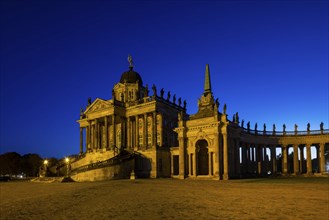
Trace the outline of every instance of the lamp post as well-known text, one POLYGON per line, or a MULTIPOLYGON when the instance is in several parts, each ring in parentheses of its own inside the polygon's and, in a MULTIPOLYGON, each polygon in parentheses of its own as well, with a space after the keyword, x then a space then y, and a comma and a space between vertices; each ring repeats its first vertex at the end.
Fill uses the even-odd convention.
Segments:
POLYGON ((65 160, 67 168, 66 176, 69 177, 70 165, 70 160, 67 156, 65 159, 65 160))
POLYGON ((44 177, 48 176, 47 175, 47 170, 48 160, 44 160, 43 165, 44 163, 44 177))

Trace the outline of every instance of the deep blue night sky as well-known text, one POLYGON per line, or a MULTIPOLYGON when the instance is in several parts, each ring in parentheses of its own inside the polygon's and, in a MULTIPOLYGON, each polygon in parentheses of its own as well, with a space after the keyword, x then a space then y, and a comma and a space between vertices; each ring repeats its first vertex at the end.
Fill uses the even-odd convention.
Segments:
POLYGON ((328 129, 329 122, 328 115, 328 1, 311 0, 307 1, 123 1, 22 1, 3 0, 1 4, 1 53, 0 57, 1 79, 0 109, 1 113, 0 153, 15 151, 21 154, 30 153, 38 153, 44 157, 54 156, 59 158, 79 152, 79 130, 78 121, 80 108, 86 106, 88 97, 110 99, 113 86, 119 81, 122 72, 128 70, 127 54, 131 54, 135 64, 135 70, 141 74, 144 84, 156 84, 158 91, 162 88, 187 100, 188 113, 195 113, 197 109, 197 100, 203 92, 203 84, 205 65, 210 64, 211 77, 214 96, 219 98, 221 104, 220 110, 226 102, 229 120, 235 112, 239 112, 240 120, 250 121, 252 129, 257 121, 260 130, 265 122, 270 130, 274 122, 278 130, 282 130, 282 124, 286 122, 287 130, 293 130, 295 122, 299 125, 299 130, 305 130, 307 122, 311 122, 311 129, 318 129, 322 120, 328 129))

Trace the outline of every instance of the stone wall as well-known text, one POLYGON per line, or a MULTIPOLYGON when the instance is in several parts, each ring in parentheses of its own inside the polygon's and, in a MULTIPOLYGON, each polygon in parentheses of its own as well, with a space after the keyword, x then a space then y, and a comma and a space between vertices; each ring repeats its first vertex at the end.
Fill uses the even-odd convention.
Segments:
POLYGON ((103 180, 120 179, 126 179, 130 178, 131 173, 134 168, 135 164, 135 160, 133 158, 132 160, 124 161, 122 163, 108 167, 101 168, 97 169, 94 169, 76 174, 70 176, 75 181, 81 182, 88 181, 99 181, 103 180))
POLYGON ((71 169, 75 169, 82 166, 101 161, 107 160, 115 156, 113 151, 104 151, 100 150, 97 152, 92 152, 86 153, 84 157, 78 160, 71 163, 71 169))

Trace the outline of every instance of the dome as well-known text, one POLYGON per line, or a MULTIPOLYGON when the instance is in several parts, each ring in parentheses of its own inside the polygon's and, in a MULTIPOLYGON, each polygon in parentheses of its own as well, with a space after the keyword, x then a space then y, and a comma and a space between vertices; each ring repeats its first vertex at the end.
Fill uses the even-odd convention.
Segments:
POLYGON ((136 72, 132 69, 134 68, 132 67, 129 68, 131 69, 125 72, 121 75, 120 83, 136 83, 138 81, 140 86, 142 86, 143 83, 142 80, 141 76, 136 72))

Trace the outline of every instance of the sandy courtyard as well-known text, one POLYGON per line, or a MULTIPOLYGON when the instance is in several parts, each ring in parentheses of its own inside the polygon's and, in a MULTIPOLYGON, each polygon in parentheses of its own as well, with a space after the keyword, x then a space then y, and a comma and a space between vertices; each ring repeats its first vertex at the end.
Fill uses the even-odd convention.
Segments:
POLYGON ((222 181, 200 180, 185 180, 185 181, 170 179, 146 180, 122 180, 97 182, 73 183, 48 183, 16 182, 0 183, 1 219, 139 219, 329 219, 329 178, 288 178, 286 179, 257 179, 222 181))

